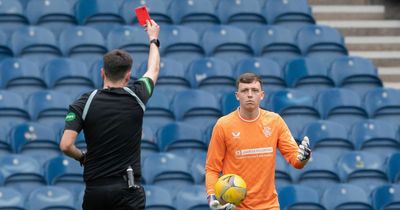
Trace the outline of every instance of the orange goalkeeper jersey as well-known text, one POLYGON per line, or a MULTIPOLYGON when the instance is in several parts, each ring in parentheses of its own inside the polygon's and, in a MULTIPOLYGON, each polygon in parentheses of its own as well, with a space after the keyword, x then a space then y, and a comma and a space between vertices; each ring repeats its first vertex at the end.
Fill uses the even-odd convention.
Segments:
POLYGON ((301 168, 305 165, 297 160, 298 147, 289 130, 286 124, 278 114, 260 109, 260 114, 257 119, 251 120, 242 119, 239 115, 239 111, 237 110, 219 119, 215 125, 208 150, 206 165, 206 189, 208 194, 214 194, 214 186, 220 174, 236 174, 242 177, 247 185, 247 194, 245 200, 236 208, 239 210, 256 210, 279 209, 278 197, 275 188, 275 168, 276 148, 278 148, 286 160, 292 165, 297 168, 301 168))

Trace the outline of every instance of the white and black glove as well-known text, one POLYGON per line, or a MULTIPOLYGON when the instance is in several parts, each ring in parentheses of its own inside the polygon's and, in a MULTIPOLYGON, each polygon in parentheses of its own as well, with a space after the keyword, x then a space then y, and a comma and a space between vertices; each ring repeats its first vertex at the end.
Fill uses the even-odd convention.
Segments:
POLYGON ((220 203, 216 198, 217 197, 213 194, 212 194, 207 197, 208 198, 208 202, 210 209, 215 210, 235 210, 236 208, 237 207, 233 204, 229 203, 222 205, 220 203))
POLYGON ((311 151, 310 147, 309 138, 306 136, 305 136, 302 141, 300 145, 299 146, 297 158, 298 160, 303 162, 304 161, 308 160, 311 156, 311 151))

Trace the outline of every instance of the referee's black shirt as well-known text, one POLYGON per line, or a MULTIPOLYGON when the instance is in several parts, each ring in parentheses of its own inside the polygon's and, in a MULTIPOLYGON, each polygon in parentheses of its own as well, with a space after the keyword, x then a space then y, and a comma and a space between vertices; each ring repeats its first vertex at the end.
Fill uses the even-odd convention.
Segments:
MULTIPOLYGON (((66 119, 65 129, 73 130, 79 133, 83 128, 88 151, 84 171, 84 178, 85 182, 91 181, 96 179, 116 176, 120 176, 126 174, 126 170, 129 164, 134 168, 135 180, 139 181, 141 177, 140 162, 140 147, 142 130, 142 126, 144 111, 135 97, 122 88, 99 89, 91 102, 88 112, 84 121, 82 118, 83 111, 91 92, 85 94, 70 106, 66 119)), ((151 96, 154 85, 150 78, 141 78, 133 83, 129 88, 135 93, 145 105, 151 96)))

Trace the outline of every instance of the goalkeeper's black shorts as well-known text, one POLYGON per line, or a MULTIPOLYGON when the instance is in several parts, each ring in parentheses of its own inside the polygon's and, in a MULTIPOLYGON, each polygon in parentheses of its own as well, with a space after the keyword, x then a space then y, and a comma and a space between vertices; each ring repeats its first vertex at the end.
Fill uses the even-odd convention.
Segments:
POLYGON ((98 180, 93 181, 89 183, 86 183, 86 188, 82 206, 84 210, 145 210, 145 193, 143 187, 137 188, 127 188, 127 182, 121 177, 113 177, 115 178, 110 178, 98 180))

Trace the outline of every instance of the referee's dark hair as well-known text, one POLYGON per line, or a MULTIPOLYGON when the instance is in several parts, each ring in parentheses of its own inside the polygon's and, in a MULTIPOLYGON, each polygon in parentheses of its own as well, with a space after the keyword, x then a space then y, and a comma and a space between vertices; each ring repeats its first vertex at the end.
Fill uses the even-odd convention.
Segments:
POLYGON ((115 82, 120 80, 123 79, 126 72, 130 70, 132 66, 132 58, 129 53, 119 49, 115 49, 105 54, 103 58, 103 66, 104 72, 107 78, 111 81, 115 82))

